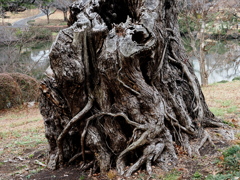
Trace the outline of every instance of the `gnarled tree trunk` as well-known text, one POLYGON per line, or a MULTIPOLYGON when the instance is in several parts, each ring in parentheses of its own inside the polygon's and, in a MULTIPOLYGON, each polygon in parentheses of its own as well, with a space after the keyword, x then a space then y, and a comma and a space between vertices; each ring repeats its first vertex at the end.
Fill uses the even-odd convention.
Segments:
POLYGON ((204 128, 208 126, 218 126, 222 124, 215 120, 214 116, 209 110, 206 104, 197 79, 185 53, 180 38, 177 17, 177 6, 175 0, 81 0, 71 5, 70 27, 61 31, 52 47, 50 58, 53 74, 43 81, 41 85, 42 90, 40 108, 45 121, 46 135, 50 146, 48 163, 48 167, 54 169, 64 165, 84 162, 84 169, 93 166, 96 170, 99 166, 102 173, 110 168, 116 167, 119 173, 128 176, 145 164, 147 171, 151 174, 151 165, 154 164, 166 169, 172 168, 177 162, 177 156, 175 151, 174 144, 182 145, 190 156, 196 153, 205 141, 210 138, 204 128), (125 168, 132 163, 131 167, 125 168))

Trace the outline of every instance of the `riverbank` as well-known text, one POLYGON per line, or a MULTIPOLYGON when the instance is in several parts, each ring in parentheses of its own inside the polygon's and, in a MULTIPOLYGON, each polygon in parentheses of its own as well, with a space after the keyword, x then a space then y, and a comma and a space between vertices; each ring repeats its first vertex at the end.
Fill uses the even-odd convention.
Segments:
MULTIPOLYGON (((75 167, 64 169, 57 171, 53 171, 44 170, 45 166, 48 146, 47 141, 45 138, 43 120, 36 105, 31 107, 24 106, 26 107, 12 109, 3 111, 0 111, 0 179, 33 179, 31 178, 40 179, 76 179, 76 180, 83 179, 106 180, 96 174, 92 177, 88 177, 86 174, 79 172, 79 169, 75 167)), ((220 83, 216 83, 203 88, 203 92, 209 107, 218 118, 222 118, 226 124, 230 125, 239 133, 235 134, 235 141, 229 141, 227 144, 219 146, 217 144, 218 151, 211 151, 213 154, 206 156, 190 158, 183 154, 180 155, 180 165, 176 167, 174 171, 163 174, 160 168, 154 167, 152 179, 161 179, 169 177, 176 179, 180 178, 184 175, 194 179, 194 177, 204 177, 219 172, 224 171, 224 167, 214 163, 222 157, 221 152, 230 145, 236 144, 240 144, 240 96, 239 90, 240 86, 240 81, 232 81, 234 82, 220 83), (190 169, 183 168, 183 166, 188 167, 188 165, 190 169)), ((145 171, 137 171, 131 179, 146 179, 148 176, 145 171)), ((109 180, 110 177, 117 178, 115 171, 112 171, 107 174, 109 180)), ((206 178, 198 178, 202 180, 206 178)))

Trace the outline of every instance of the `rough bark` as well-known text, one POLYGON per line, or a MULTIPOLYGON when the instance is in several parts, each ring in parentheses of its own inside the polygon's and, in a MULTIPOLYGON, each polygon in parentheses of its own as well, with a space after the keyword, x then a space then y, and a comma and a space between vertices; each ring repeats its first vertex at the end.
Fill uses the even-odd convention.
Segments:
POLYGON ((177 20, 177 9, 175 0, 101 0, 97 1, 85 0, 74 3, 71 7, 70 19, 69 23, 70 27, 61 31, 52 47, 50 55, 50 61, 53 74, 42 82, 41 87, 40 109, 44 119, 47 138, 50 146, 48 162, 48 167, 54 169, 65 165, 83 162, 83 170, 91 167, 95 170, 99 168, 103 172, 115 167, 119 174, 129 176, 142 166, 146 166, 147 171, 151 174, 151 165, 154 164, 167 170, 177 164, 177 156, 174 146, 176 144, 183 146, 190 156, 198 153, 198 149, 210 138, 205 128, 209 126, 221 126, 221 123, 217 121, 206 105, 200 86, 186 55, 181 42, 177 20))

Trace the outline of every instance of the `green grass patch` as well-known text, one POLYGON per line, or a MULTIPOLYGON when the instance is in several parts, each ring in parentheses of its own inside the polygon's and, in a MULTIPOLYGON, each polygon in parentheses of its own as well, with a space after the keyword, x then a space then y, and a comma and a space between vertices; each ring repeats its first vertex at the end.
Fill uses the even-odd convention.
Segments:
POLYGON ((81 175, 79 178, 79 180, 85 180, 85 176, 81 175))
POLYGON ((222 117, 225 113, 224 109, 215 107, 211 107, 209 108, 212 113, 216 116, 218 117, 222 117))
POLYGON ((229 174, 231 173, 226 174, 222 174, 212 175, 207 176, 206 180, 238 180, 238 177, 240 177, 240 172, 236 172, 233 174, 229 174))
POLYGON ((67 22, 61 22, 63 23, 59 23, 59 25, 63 26, 67 25, 67 22))
POLYGON ((232 102, 233 101, 227 100, 223 101, 215 101, 221 104, 221 106, 226 107, 230 106, 232 102))
POLYGON ((200 179, 204 176, 202 174, 197 171, 193 174, 193 179, 195 180, 196 179, 200 179))
POLYGON ((235 126, 232 122, 227 121, 223 121, 223 123, 228 125, 232 127, 236 127, 235 126))
POLYGON ((56 32, 52 32, 52 36, 57 36, 59 34, 56 32))
POLYGON ((5 139, 8 135, 8 133, 6 132, 0 132, 0 139, 5 139))
POLYGON ((31 154, 28 156, 30 159, 34 157, 34 154, 31 154))
POLYGON ((236 105, 235 106, 231 100, 216 100, 215 102, 219 104, 218 106, 222 106, 220 107, 210 107, 211 112, 216 116, 221 117, 223 117, 225 114, 230 113, 236 113, 238 111, 238 107, 236 105))
POLYGON ((37 119, 33 119, 26 121, 18 123, 14 123, 9 126, 12 127, 12 128, 20 126, 25 125, 29 123, 36 122, 42 120, 41 118, 35 118, 37 119))
POLYGON ((227 109, 227 113, 233 113, 237 112, 238 108, 237 106, 232 106, 227 109))
POLYGON ((24 113, 18 113, 20 114, 15 113, 17 114, 13 113, 11 114, 10 114, 6 116, 0 117, 0 122, 1 120, 12 119, 17 119, 22 118, 26 116, 24 113))
POLYGON ((25 165, 16 167, 18 170, 21 170, 28 167, 25 165))
POLYGON ((167 174, 163 177, 160 176, 159 179, 166 180, 178 180, 180 178, 181 174, 180 172, 176 170, 173 170, 167 174))
POLYGON ((48 142, 46 142, 46 137, 45 139, 44 134, 32 134, 28 136, 24 136, 23 138, 19 139, 13 143, 17 146, 32 147, 34 147, 40 144, 44 144, 48 142))
POLYGON ((35 24, 35 20, 29 20, 27 23, 30 25, 34 25, 35 24))
POLYGON ((210 175, 205 179, 208 180, 234 180, 239 178, 240 176, 240 170, 239 172, 240 166, 240 147, 239 145, 235 145, 222 152, 223 158, 215 160, 218 165, 222 165, 224 167, 224 171, 215 175, 210 175))
POLYGON ((238 171, 240 168, 240 146, 238 145, 234 145, 236 146, 233 146, 229 148, 224 152, 223 153, 224 158, 223 165, 226 167, 224 168, 232 171, 238 171))

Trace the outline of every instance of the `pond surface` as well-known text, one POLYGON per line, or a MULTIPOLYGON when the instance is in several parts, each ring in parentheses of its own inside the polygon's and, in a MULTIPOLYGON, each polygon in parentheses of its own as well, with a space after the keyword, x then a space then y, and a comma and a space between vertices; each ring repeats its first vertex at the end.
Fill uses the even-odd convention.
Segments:
MULTIPOLYGON (((213 69, 209 76, 208 83, 211 84, 217 82, 223 81, 224 80, 228 81, 232 81, 232 79, 236 77, 240 77, 240 58, 239 58, 234 62, 226 64, 225 65, 220 67, 215 67, 217 68, 213 69)), ((194 70, 197 77, 200 82, 200 69, 198 61, 194 58, 193 60, 192 58, 194 70)), ((208 69, 214 68, 213 66, 209 66, 208 69)), ((214 58, 211 60, 215 60, 214 58)))
MULTIPOLYGON (((210 75, 209 76, 208 83, 211 84, 217 82, 223 81, 224 80, 228 81, 232 81, 232 79, 236 77, 240 77, 240 45, 235 44, 230 50, 225 53, 221 54, 207 54, 206 57, 206 68, 210 75)), ((189 58, 192 62, 194 69, 196 75, 200 82, 200 69, 198 60, 194 57, 189 58)))
POLYGON ((0 73, 7 72, 18 72, 28 74, 38 79, 42 78, 46 69, 49 65, 49 50, 52 43, 53 42, 45 42, 42 44, 37 44, 38 46, 37 47, 21 48, 18 46, 13 45, 3 46, 0 47, 0 73))
MULTIPOLYGON (((210 73, 209 80, 209 84, 210 84, 224 80, 231 81, 235 77, 240 76, 240 45, 233 47, 230 54, 229 52, 220 55, 218 54, 210 54, 206 55, 207 64, 206 67, 210 73), (234 58, 237 57, 239 58, 234 58)), ((50 49, 52 42, 48 42, 39 48, 33 49, 28 48, 22 50, 20 60, 27 66, 25 66, 29 71, 33 71, 34 76, 38 79, 42 77, 46 69, 49 65, 49 57, 50 49)), ((14 48, 8 47, 3 45, 0 49, 0 66, 2 66, 2 63, 6 65, 6 63, 13 63, 14 59, 18 58, 15 52, 14 48)), ((200 82, 199 64, 196 58, 192 57, 191 59, 196 75, 200 82)), ((0 72, 2 71, 2 67, 0 67, 0 72)))

